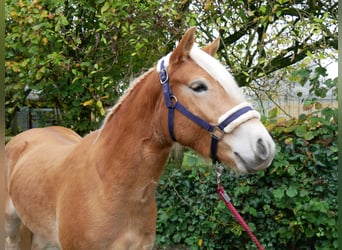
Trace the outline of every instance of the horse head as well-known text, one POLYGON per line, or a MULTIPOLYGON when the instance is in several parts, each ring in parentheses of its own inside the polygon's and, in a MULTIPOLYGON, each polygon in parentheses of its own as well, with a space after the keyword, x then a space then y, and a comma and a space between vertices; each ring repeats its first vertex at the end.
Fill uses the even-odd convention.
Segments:
POLYGON ((185 34, 177 46, 173 51, 158 62, 157 69, 161 76, 161 81, 165 97, 165 102, 169 109, 169 116, 164 118, 163 126, 166 134, 181 144, 192 148, 204 157, 211 157, 220 161, 239 172, 250 173, 267 168, 273 160, 275 152, 275 145, 270 135, 260 120, 260 114, 248 104, 232 75, 225 68, 214 56, 219 46, 219 38, 214 41, 203 49, 196 47, 194 35, 195 29, 191 28, 185 34), (213 157, 213 137, 217 139, 215 152, 213 157), (189 119, 189 112, 191 117, 195 119, 189 119), (163 85, 167 81, 168 86, 163 85), (166 76, 162 75, 164 70, 166 76))

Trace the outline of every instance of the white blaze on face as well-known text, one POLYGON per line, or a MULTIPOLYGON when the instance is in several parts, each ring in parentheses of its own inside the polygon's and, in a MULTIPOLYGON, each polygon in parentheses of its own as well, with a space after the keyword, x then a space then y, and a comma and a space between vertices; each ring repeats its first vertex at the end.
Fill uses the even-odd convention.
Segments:
MULTIPOLYGON (((225 90, 228 95, 236 101, 241 102, 232 108, 224 114, 218 118, 218 125, 235 112, 244 107, 252 106, 248 103, 247 103, 243 95, 234 78, 220 62, 196 46, 194 46, 190 52, 190 56, 197 64, 208 72, 225 90)), ((245 122, 253 118, 260 119, 260 114, 255 110, 251 110, 238 117, 227 126, 225 127, 224 132, 227 133, 231 133, 236 127, 245 122)))
POLYGON ((243 102, 245 102, 245 98, 243 97, 242 93, 233 77, 221 63, 213 57, 208 54, 196 46, 194 45, 190 52, 190 57, 202 68, 207 71, 208 74, 220 83, 227 93, 231 96, 236 100, 243 102))

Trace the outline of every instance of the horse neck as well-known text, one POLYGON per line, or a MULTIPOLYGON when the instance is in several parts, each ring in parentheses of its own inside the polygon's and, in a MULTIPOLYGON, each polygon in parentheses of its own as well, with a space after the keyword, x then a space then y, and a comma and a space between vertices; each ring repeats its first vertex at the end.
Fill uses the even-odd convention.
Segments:
POLYGON ((101 131, 98 139, 95 144, 98 173, 103 181, 107 181, 114 185, 135 185, 139 188, 148 185, 152 182, 156 183, 159 179, 171 149, 172 144, 166 137, 161 125, 161 115, 164 110, 162 90, 159 81, 159 77, 155 70, 150 70, 143 78, 139 80, 110 115, 101 131))

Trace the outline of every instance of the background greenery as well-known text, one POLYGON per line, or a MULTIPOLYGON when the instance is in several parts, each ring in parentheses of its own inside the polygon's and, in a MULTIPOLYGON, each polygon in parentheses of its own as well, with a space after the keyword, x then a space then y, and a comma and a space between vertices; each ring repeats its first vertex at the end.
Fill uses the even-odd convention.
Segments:
MULTIPOLYGON (((283 90, 292 86, 286 85, 285 78, 293 82, 308 86, 312 98, 303 102, 304 107, 316 107, 317 112, 304 114, 297 118, 283 118, 276 108, 270 111, 261 110, 264 114, 263 120, 277 142, 277 155, 271 167, 265 171, 252 176, 239 176, 234 173, 225 174, 223 182, 235 205, 262 243, 268 249, 336 249, 337 187, 337 109, 324 108, 315 98, 325 97, 328 91, 336 88, 336 79, 327 79, 327 72, 322 62, 327 59, 336 59, 337 41, 337 0, 320 1, 272 0, 247 1, 233 0, 182 1, 94 0, 90 1, 62 0, 6 0, 5 33, 5 94, 6 128, 9 128, 16 112, 25 106, 31 108, 51 108, 59 110, 56 123, 73 129, 82 135, 98 128, 105 114, 105 109, 113 105, 132 79, 154 65, 159 58, 171 51, 186 29, 193 25, 197 27, 197 42, 204 45, 220 35, 221 43, 218 58, 228 66, 240 85, 247 87, 261 100, 283 95, 283 90), (38 95, 38 101, 28 97, 33 94, 38 95)), ((215 176, 208 163, 199 158, 191 151, 185 150, 180 156, 171 158, 158 189, 158 220, 156 248, 178 247, 188 249, 253 249, 252 243, 216 195, 215 176)), ((8 129, 8 136, 13 136, 8 129)))
MULTIPOLYGON (((297 119, 287 119, 277 118, 274 113, 265 122, 277 144, 277 153, 272 165, 267 170, 251 176, 239 176, 235 173, 225 173, 223 181, 226 190, 230 195, 234 205, 249 225, 265 249, 337 249, 337 186, 338 176, 337 109, 326 108, 314 114, 302 115, 297 119)), ((184 155, 181 168, 169 165, 161 180, 157 194, 158 205, 157 244, 162 249, 166 249, 170 245, 172 250, 175 245, 188 246, 184 249, 255 249, 254 244, 216 194, 216 176, 210 165, 196 156, 192 151, 187 151, 184 155)))
MULTIPOLYGON (((46 107, 58 109, 57 123, 72 128, 83 135, 98 127, 105 114, 105 108, 112 105, 122 93, 131 79, 155 64, 159 58, 171 51, 186 29, 196 25, 199 44, 207 44, 220 34, 221 44, 218 56, 221 61, 226 64, 241 86, 248 86, 259 97, 279 95, 279 88, 285 83, 280 80, 301 68, 300 75, 308 72, 308 64, 314 62, 322 67, 322 59, 336 58, 338 32, 337 31, 337 0, 297 1, 293 0, 253 1, 232 0, 228 1, 210 0, 205 1, 191 0, 174 1, 104 0, 81 1, 71 0, 6 0, 6 6, 6 65, 5 89, 6 125, 8 129, 15 114, 21 107, 26 106, 33 108, 46 107), (33 101, 26 97, 33 93, 39 94, 39 101, 33 101)), ((321 90, 315 94, 323 95, 321 90)))

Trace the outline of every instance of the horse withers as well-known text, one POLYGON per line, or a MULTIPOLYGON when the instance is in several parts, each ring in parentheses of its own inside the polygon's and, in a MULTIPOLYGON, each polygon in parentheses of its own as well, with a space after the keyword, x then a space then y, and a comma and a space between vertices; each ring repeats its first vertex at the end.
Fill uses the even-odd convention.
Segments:
POLYGON ((30 249, 43 249, 47 247, 54 247, 62 249, 152 249, 155 237, 157 208, 155 198, 156 187, 172 147, 175 141, 194 150, 206 158, 213 157, 214 150, 216 159, 239 172, 250 173, 267 168, 273 159, 275 151, 274 142, 259 119, 259 114, 247 103, 235 81, 222 64, 213 57, 219 47, 219 38, 201 50, 194 43, 195 28, 191 28, 184 35, 175 50, 160 60, 157 65, 135 80, 126 93, 113 108, 107 116, 101 128, 82 138, 70 129, 59 127, 36 128, 17 135, 6 145, 5 154, 7 175, 6 190, 8 195, 6 206, 6 249, 19 249, 19 244, 30 249), (214 148, 212 138, 217 138, 214 148), (20 235, 27 235, 21 239, 20 235))

